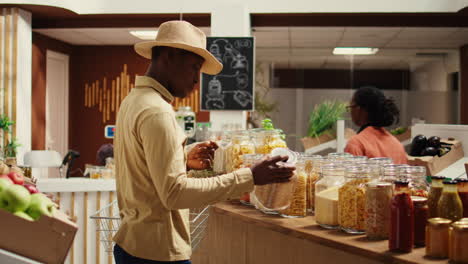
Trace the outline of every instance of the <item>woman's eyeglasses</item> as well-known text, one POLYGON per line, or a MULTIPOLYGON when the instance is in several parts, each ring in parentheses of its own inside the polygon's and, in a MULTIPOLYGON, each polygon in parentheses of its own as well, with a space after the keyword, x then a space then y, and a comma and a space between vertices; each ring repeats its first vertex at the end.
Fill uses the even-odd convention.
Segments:
POLYGON ((357 107, 357 105, 353 104, 346 106, 346 110, 349 112, 350 112, 352 108, 357 107))

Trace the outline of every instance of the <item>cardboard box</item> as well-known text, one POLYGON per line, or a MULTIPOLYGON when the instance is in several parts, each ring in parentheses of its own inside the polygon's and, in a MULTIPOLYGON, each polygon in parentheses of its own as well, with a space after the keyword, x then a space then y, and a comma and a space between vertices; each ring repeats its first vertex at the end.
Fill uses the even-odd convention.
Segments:
POLYGON ((29 221, 14 215, 4 210, 0 210, 0 217, 1 221, 0 228, 0 248, 37 261, 47 263, 63 263, 67 256, 68 252, 71 247, 78 228, 76 224, 70 221, 66 215, 58 210, 54 217, 42 216, 38 221, 29 221))
POLYGON ((451 141, 447 140, 442 140, 443 143, 453 144, 450 151, 442 157, 434 156, 413 157, 408 155, 408 164, 415 166, 425 166, 427 171, 427 176, 434 176, 441 171, 446 168, 460 159, 464 157, 464 153, 462 145, 460 141, 456 140, 451 141))
MULTIPOLYGON (((302 142, 305 150, 327 142, 334 140, 336 137, 336 135, 332 134, 325 133, 318 137, 313 137, 315 138, 309 137, 305 137, 301 139, 302 142)), ((356 133, 353 129, 347 128, 345 130, 345 138, 348 139, 354 135, 356 135, 356 133)))

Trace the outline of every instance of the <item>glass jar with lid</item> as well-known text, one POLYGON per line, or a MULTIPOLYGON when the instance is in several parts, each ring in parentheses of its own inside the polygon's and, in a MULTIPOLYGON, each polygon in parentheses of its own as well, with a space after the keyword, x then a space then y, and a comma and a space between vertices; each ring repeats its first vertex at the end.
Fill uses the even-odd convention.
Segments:
POLYGON ((338 215, 338 194, 340 186, 344 183, 344 167, 339 164, 332 163, 321 166, 321 172, 322 176, 315 185, 315 221, 322 227, 328 229, 335 229, 339 228, 338 215))
MULTIPOLYGON (((243 162, 242 167, 245 168, 251 168, 254 164, 262 159, 263 159, 264 155, 258 154, 245 154, 247 155, 243 155, 243 162)), ((244 193, 239 200, 242 204, 251 206, 250 193, 244 193)))
POLYGON ((430 218, 434 218, 439 216, 438 213, 438 203, 443 191, 443 180, 446 178, 443 176, 432 176, 431 179, 431 185, 428 196, 429 217, 430 218))
POLYGON ((363 162, 367 162, 368 158, 365 156, 350 156, 352 157, 348 157, 347 160, 348 160, 355 163, 363 162))
POLYGON ((227 172, 227 167, 229 158, 227 152, 228 148, 231 144, 232 138, 232 131, 223 131, 221 136, 221 140, 218 143, 218 147, 215 151, 213 161, 213 171, 218 174, 223 174, 227 172))
POLYGON ((296 174, 297 180, 295 186, 293 190, 293 195, 289 206, 285 209, 278 211, 282 217, 290 218, 305 217, 307 213, 307 183, 308 175, 306 171, 306 165, 304 160, 300 160, 300 161, 296 163, 296 174))
POLYGON ((306 192, 307 196, 307 211, 314 213, 315 191, 315 183, 319 180, 320 176, 320 170, 322 162, 325 159, 319 155, 301 154, 300 160, 305 162, 305 171, 308 176, 307 179, 307 188, 306 192))
POLYGON ((353 155, 349 153, 343 152, 332 152, 334 153, 330 153, 327 155, 327 159, 332 160, 346 160, 352 157, 353 157, 353 155))
POLYGON ((466 250, 466 245, 468 245, 468 222, 462 222, 458 221, 452 225, 452 229, 450 239, 451 240, 450 245, 450 260, 455 263, 468 263, 468 250, 466 250))
POLYGON ((390 209, 390 215, 391 219, 389 237, 389 249, 392 251, 407 252, 411 252, 414 244, 414 207, 411 199, 409 185, 409 181, 397 180, 395 183, 395 193, 392 199, 390 209))
POLYGON ((261 154, 270 154, 273 149, 278 148, 287 148, 287 146, 286 142, 282 139, 282 135, 281 131, 276 129, 271 129, 273 130, 259 130, 255 132, 254 137, 256 152, 256 153, 261 154))
POLYGON ((354 166, 368 167, 368 172, 373 181, 379 181, 379 180, 381 177, 382 173, 382 169, 380 165, 372 163, 370 163, 367 161, 358 161, 354 163, 354 166))
POLYGON ((448 219, 442 218, 430 218, 426 227, 426 256, 434 258, 447 258, 449 254, 449 231, 450 225, 452 221, 448 219))
POLYGON ((383 166, 387 164, 392 164, 393 162, 394 161, 390 158, 386 157, 373 157, 375 158, 371 158, 367 161, 371 164, 377 164, 381 166, 383 166))
POLYGON ((100 179, 102 175, 102 167, 97 166, 93 166, 89 169, 90 173, 90 178, 93 179, 100 179))
POLYGON ((423 166, 405 166, 399 168, 399 173, 398 177, 401 179, 407 179, 410 183, 411 195, 414 196, 428 197, 429 185, 426 179, 426 168, 423 166))
POLYGON ((356 167, 347 167, 345 170, 345 183, 339 188, 338 203, 338 216, 340 228, 344 231, 351 234, 365 234, 365 208, 366 204, 365 199, 365 186, 371 179, 368 172, 368 167, 354 166, 356 167))
MULTIPOLYGON (((269 214, 278 214, 279 211, 284 210, 289 207, 293 198, 293 192, 297 183, 298 178, 296 174, 287 182, 272 183, 264 185, 259 185, 255 186, 254 191, 250 194, 250 198, 251 202, 256 208, 264 213, 269 214)), ((291 155, 286 163, 291 163, 296 164, 296 162, 291 160, 291 155)), ((291 151, 287 151, 287 149, 280 148, 279 150, 284 150, 293 154, 291 151)), ((277 151, 282 153, 284 151, 277 151)), ((277 154, 281 155, 280 153, 277 154)))
POLYGON ((371 240, 375 240, 388 239, 389 234, 390 222, 390 206, 391 200, 393 196, 393 184, 386 182, 381 182, 373 181, 366 184, 366 224, 365 228, 367 237, 371 240))
POLYGON ((452 221, 457 221, 463 217, 463 206, 460 198, 458 194, 457 185, 457 181, 445 181, 443 191, 439 200, 437 208, 438 208, 438 216, 444 218, 449 219, 452 221))
POLYGON ((428 218, 428 211, 427 198, 422 197, 418 196, 412 196, 411 198, 413 203, 414 209, 414 244, 415 246, 420 247, 425 246, 425 229, 428 218))
POLYGON ((188 138, 195 136, 196 116, 194 112, 192 110, 190 106, 181 106, 176 113, 176 118, 177 122, 181 128, 182 128, 188 138))
POLYGON ((231 172, 241 168, 243 161, 242 156, 246 154, 255 154, 255 147, 253 143, 250 139, 249 133, 246 131, 237 131, 233 133, 231 143, 226 147, 227 161, 226 171, 231 172))
POLYGON ((463 217, 468 217, 468 179, 464 178, 462 179, 457 179, 457 187, 459 196, 462 202, 463 208, 463 217))
POLYGON ((380 179, 381 181, 386 182, 393 183, 398 179, 399 171, 399 165, 393 164, 386 164, 381 167, 382 171, 382 176, 380 179))

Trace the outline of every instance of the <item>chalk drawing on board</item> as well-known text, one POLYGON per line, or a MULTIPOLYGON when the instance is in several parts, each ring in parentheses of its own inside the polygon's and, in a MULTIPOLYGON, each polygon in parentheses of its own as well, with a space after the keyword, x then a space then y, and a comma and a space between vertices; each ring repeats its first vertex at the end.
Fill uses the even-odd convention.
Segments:
POLYGON ((245 40, 236 40, 234 44, 234 45, 237 49, 246 48, 250 48, 252 47, 252 43, 251 40, 247 39, 243 39, 245 40))
POLYGON ((254 39, 241 37, 235 38, 225 37, 227 38, 209 37, 207 48, 214 57, 224 65, 221 74, 215 76, 207 75, 203 75, 202 80, 201 106, 203 110, 252 110, 254 102, 253 84, 254 74, 254 53, 253 49, 254 45, 254 39))
POLYGON ((249 79, 248 75, 243 73, 244 74, 239 74, 236 78, 237 84, 239 88, 243 89, 247 88, 249 83, 249 79))
POLYGON ((214 43, 210 46, 209 50, 211 54, 212 53, 215 58, 222 63, 222 58, 219 45, 215 43, 214 43))
MULTIPOLYGON (((225 39, 217 39, 210 45, 209 50, 217 59, 225 65, 229 65, 233 69, 246 69, 248 72, 248 63, 247 58, 238 51, 238 49, 234 48, 232 44, 225 39), (225 42, 224 51, 224 55, 221 59, 221 51, 218 42, 225 42)), ((236 45, 240 47, 250 47, 252 43, 248 40, 236 42, 236 45)))
POLYGON ((252 103, 252 95, 247 91, 235 91, 234 93, 234 97, 233 97, 236 102, 243 107, 245 107, 250 103, 252 103))

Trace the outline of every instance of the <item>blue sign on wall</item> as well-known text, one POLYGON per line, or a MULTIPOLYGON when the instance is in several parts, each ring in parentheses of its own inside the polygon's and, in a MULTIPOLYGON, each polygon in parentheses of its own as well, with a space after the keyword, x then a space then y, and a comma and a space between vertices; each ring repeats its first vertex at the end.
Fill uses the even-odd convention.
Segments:
POLYGON ((108 125, 106 126, 105 127, 105 138, 112 139, 114 138, 115 134, 115 125, 108 125))

